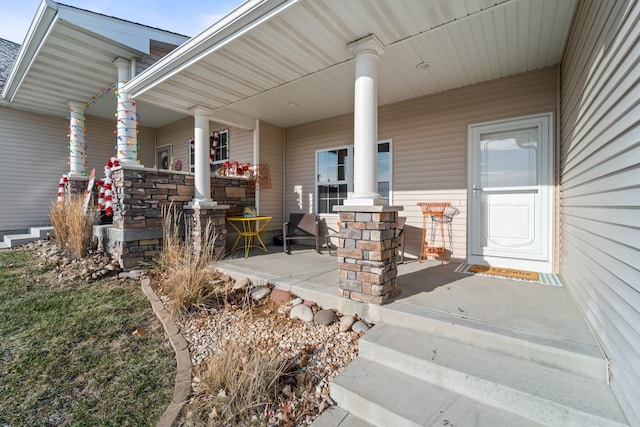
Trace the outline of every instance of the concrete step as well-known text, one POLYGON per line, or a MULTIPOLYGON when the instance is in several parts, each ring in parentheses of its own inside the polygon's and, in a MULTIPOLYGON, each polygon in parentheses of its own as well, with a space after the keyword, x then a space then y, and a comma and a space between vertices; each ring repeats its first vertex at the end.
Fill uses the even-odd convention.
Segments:
POLYGON ((23 245, 32 241, 39 240, 39 237, 36 237, 30 234, 15 234, 11 235, 4 235, 4 242, 10 247, 14 247, 23 245))
POLYGON ((29 230, 31 235, 38 237, 40 239, 45 239, 48 237, 53 237, 54 233, 54 230, 52 226, 43 226, 39 227, 31 227, 29 230))
POLYGON ((7 249, 11 247, 6 243, 4 241, 0 241, 0 249, 7 249))
POLYGON ((541 425, 512 413, 482 404, 476 401, 362 357, 358 358, 333 380, 331 387, 331 397, 343 408, 353 415, 377 426, 471 426, 532 427, 541 425))
POLYGON ((506 410, 546 425, 567 425, 574 422, 578 425, 625 425, 626 420, 610 389, 605 382, 556 368, 547 367, 531 361, 471 346, 467 344, 421 332, 382 323, 377 325, 359 340, 359 356, 486 405, 506 410))
POLYGON ((528 331, 485 322, 463 316, 458 316, 427 308, 399 305, 393 309, 382 306, 380 318, 382 322, 440 337, 452 339, 483 349, 516 357, 603 381, 607 378, 606 362, 601 351, 597 345, 534 333, 528 331))
POLYGON ((33 241, 47 238, 49 236, 53 236, 53 227, 49 226, 44 226, 40 227, 32 227, 29 229, 29 233, 16 234, 4 235, 2 245, 0 245, 0 248, 7 248, 19 246, 26 244, 33 241))
POLYGON ((351 414, 337 406, 333 406, 322 413, 311 425, 313 427, 375 427, 375 425, 367 422, 351 414))

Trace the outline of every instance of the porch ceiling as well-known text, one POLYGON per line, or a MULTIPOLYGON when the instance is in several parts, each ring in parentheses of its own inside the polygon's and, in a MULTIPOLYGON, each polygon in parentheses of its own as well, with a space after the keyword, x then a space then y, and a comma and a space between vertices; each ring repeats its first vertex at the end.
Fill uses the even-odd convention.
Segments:
MULTIPOLYGON (((107 16, 59 4, 47 0, 42 2, 17 59, 3 94, 4 98, 15 108, 56 116, 67 116, 69 111, 68 100, 90 103, 93 96, 99 97, 101 89, 106 89, 117 81, 117 69, 113 62, 116 58, 140 58, 149 53, 150 45, 155 42, 161 46, 166 43, 181 44, 187 37, 107 16)), ((150 126, 159 125, 183 117, 175 112, 160 109, 155 106, 146 106, 142 101, 141 110, 149 110, 141 116, 141 124, 150 126)), ((91 105, 87 114, 113 119, 116 105, 115 96, 111 94, 91 105)))
POLYGON ((561 60, 576 4, 576 0, 446 0, 435 2, 416 0, 290 0, 267 0, 271 10, 252 17, 250 28, 238 26, 232 34, 222 34, 234 25, 213 27, 191 40, 129 83, 126 89, 140 101, 147 101, 188 115, 195 105, 213 109, 213 117, 234 114, 263 120, 284 127, 292 126, 353 111, 354 58, 345 45, 373 33, 386 48, 379 58, 379 104, 384 105, 522 73, 558 64, 561 60), (420 71, 415 66, 423 61, 431 65, 420 71))

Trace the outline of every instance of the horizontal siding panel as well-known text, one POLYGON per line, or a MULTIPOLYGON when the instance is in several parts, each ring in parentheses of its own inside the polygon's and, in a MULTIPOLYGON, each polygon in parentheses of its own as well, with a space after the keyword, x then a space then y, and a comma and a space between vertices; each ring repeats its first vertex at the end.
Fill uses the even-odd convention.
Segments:
POLYGON ((640 116, 640 85, 634 91, 635 98, 627 97, 621 100, 616 109, 597 117, 590 117, 590 123, 596 123, 591 132, 583 136, 584 140, 592 141, 580 148, 580 150, 576 149, 571 158, 567 158, 567 152, 564 151, 562 160, 567 171, 571 170, 575 164, 580 162, 591 155, 598 150, 599 145, 590 145, 605 141, 610 141, 636 127, 640 116))
POLYGON ((254 155, 254 145, 253 130, 243 129, 229 126, 219 125, 216 127, 210 127, 212 131, 216 130, 229 129, 229 136, 230 140, 229 151, 230 160, 237 161, 241 163, 248 163, 255 164, 254 155))
POLYGON ((48 213, 52 202, 57 197, 57 186, 62 174, 68 172, 68 120, 0 107, 0 145, 4 153, 12 154, 0 156, 0 231, 19 230, 49 224, 48 213))
MULTIPOLYGON (((638 340, 633 336, 638 334, 631 323, 615 314, 611 318, 595 315, 588 305, 580 305, 586 317, 596 330, 608 330, 611 334, 607 338, 618 343, 621 351, 619 363, 611 364, 612 385, 613 389, 622 388, 630 392, 619 395, 618 400, 623 407, 635 406, 635 402, 628 402, 629 396, 639 392, 638 388, 639 384, 632 379, 638 375, 638 360, 632 357, 637 352, 630 343, 638 340)), ((579 255, 567 263, 567 267, 576 271, 575 279, 584 282, 592 282, 595 275, 591 269, 584 267, 594 265, 590 259, 582 259, 579 255)), ((596 306, 596 301, 604 301, 604 307, 610 307, 605 296, 596 291, 601 287, 585 287, 575 290, 574 294, 579 296, 580 302, 590 302, 591 306, 596 306)), ((579 246, 568 245, 570 251, 575 250, 579 252, 579 246)), ((632 421, 630 425, 634 425, 632 421)))
POLYGON ((189 139, 193 137, 194 133, 194 118, 188 117, 177 121, 165 126, 158 128, 156 132, 156 143, 158 147, 168 145, 172 145, 172 152, 174 159, 182 161, 182 171, 189 171, 189 139))
POLYGON ((637 293, 631 300, 625 299, 634 293, 625 294, 624 289, 626 283, 606 269, 593 256, 600 255, 592 250, 580 251, 580 239, 568 239, 567 242, 573 251, 577 252, 577 261, 583 270, 581 280, 592 281, 594 277, 605 283, 612 283, 611 287, 589 287, 585 289, 587 301, 597 302, 601 307, 612 314, 608 317, 598 317, 591 313, 587 314, 593 323, 609 323, 609 329, 613 335, 617 335, 619 344, 623 349, 623 357, 632 362, 633 371, 628 373, 640 374, 640 366, 637 359, 629 359, 628 355, 640 352, 640 335, 635 327, 640 321, 640 316, 634 308, 638 298, 637 293))
POLYGON ((572 181, 575 180, 578 186, 582 182, 587 181, 628 168, 635 167, 640 159, 640 127, 635 127, 630 131, 618 136, 602 149, 598 151, 598 155, 589 157, 572 169, 564 174, 564 189, 572 188, 572 181))
MULTIPOLYGON (((573 219, 569 224, 569 220, 564 226, 564 230, 568 237, 570 235, 575 239, 579 239, 591 248, 583 251, 592 251, 592 255, 596 261, 609 271, 615 272, 616 275, 634 291, 640 292, 640 282, 637 281, 638 277, 638 269, 637 260, 640 259, 640 252, 637 241, 632 245, 624 246, 624 243, 614 240, 606 235, 599 235, 589 231, 593 229, 588 226, 602 228, 613 226, 606 224, 597 224, 594 222, 580 221, 579 219, 573 219), (617 255, 624 252, 624 256, 617 255)), ((640 303, 640 294, 638 294, 635 299, 640 303)))
POLYGON ((284 221, 283 208, 283 192, 282 192, 284 176, 284 129, 269 124, 265 122, 260 122, 259 129, 259 145, 260 149, 258 163, 261 164, 267 164, 269 168, 271 183, 271 188, 259 189, 259 209, 261 215, 272 216, 272 220, 267 226, 267 231, 277 231, 282 229, 282 225, 284 221))
POLYGON ((579 207, 563 206, 563 215, 586 219, 597 220, 603 222, 603 223, 614 224, 627 227, 636 227, 638 222, 638 213, 634 210, 624 208, 596 207, 579 207))
MULTIPOLYGON (((562 130, 564 134, 571 134, 574 141, 579 141, 584 139, 593 140, 598 139, 611 140, 613 135, 623 133, 637 122, 638 114, 638 76, 631 78, 627 75, 622 75, 599 93, 591 99, 581 99, 576 109, 581 116, 572 123, 568 118, 562 130)), ((591 144, 581 144, 578 146, 568 145, 564 147, 562 159, 566 161, 569 152, 578 151, 570 157, 572 162, 579 162, 590 153, 580 155, 579 153, 590 148, 591 144)), ((607 64, 611 69, 625 65, 623 64, 607 64)), ((638 52, 635 52, 635 64, 628 64, 633 67, 637 66, 638 52)), ((571 167, 570 161, 567 168, 571 167)))
POLYGON ((596 207, 606 206, 615 207, 624 207, 635 208, 640 207, 640 197, 638 197, 638 188, 632 188, 630 189, 613 191, 601 193, 589 194, 568 198, 563 197, 562 202, 563 206, 573 206, 596 207))
POLYGON ((636 1, 608 1, 580 1, 562 65, 561 82, 561 175, 562 247, 561 276, 592 325, 611 363, 611 386, 632 425, 640 424, 640 341, 640 231, 640 103, 640 75, 637 70, 640 62, 640 3, 636 1))
MULTIPOLYGON (((606 22, 610 23, 623 11, 622 2, 618 2, 620 7, 606 2, 597 3, 590 3, 590 11, 586 8, 578 9, 574 23, 573 33, 582 35, 578 38, 570 39, 566 51, 573 55, 565 55, 562 64, 564 75, 570 75, 578 81, 586 82, 596 66, 600 63, 605 52, 596 49, 607 36, 606 28, 613 27, 606 22)), ((586 86, 572 85, 565 88, 566 96, 564 100, 569 107, 565 110, 567 123, 575 123, 579 111, 575 108, 583 96, 589 96, 582 91, 586 86)))
MULTIPOLYGON (((620 169, 615 173, 611 173, 605 176, 599 176, 595 179, 586 179, 582 182, 589 182, 588 187, 583 185, 577 185, 566 188, 563 192, 564 197, 569 198, 596 193, 601 193, 630 188, 640 190, 640 168, 630 168, 627 164, 625 169, 620 169)), ((636 196, 637 201, 640 201, 640 196, 636 196)))
MULTIPOLYGON (((598 114, 598 110, 607 111, 615 105, 616 101, 629 91, 631 82, 627 80, 625 74, 638 60, 638 50, 640 46, 634 46, 634 41, 638 36, 640 29, 637 25, 638 15, 633 16, 627 16, 627 20, 633 22, 629 34, 618 34, 617 41, 611 44, 611 48, 607 52, 601 51, 589 52, 594 56, 594 60, 587 70, 588 74, 583 75, 586 84, 579 98, 580 102, 573 107, 567 119, 582 131, 589 128, 582 123, 591 115, 598 114), (589 108, 575 108, 579 105, 585 105, 589 108), (602 78, 604 74, 607 78, 602 78)), ((608 33, 602 33, 600 38, 614 37, 617 26, 612 26, 608 33)), ((623 13, 625 8, 621 7, 610 16, 609 22, 623 13)), ((590 56, 586 54, 585 61, 590 56)), ((590 45, 586 46, 598 46, 598 44, 590 45)), ((573 131, 573 129, 566 129, 566 131, 573 131)), ((624 2, 619 2, 620 7, 624 2)))

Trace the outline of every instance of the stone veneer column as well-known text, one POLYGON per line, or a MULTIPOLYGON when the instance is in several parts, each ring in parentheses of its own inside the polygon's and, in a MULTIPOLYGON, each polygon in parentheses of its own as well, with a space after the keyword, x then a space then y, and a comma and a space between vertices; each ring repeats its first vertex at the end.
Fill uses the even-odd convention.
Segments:
POLYGON ((203 246, 207 244, 206 240, 215 238, 213 245, 213 254, 215 259, 219 259, 225 254, 226 236, 227 232, 226 227, 226 211, 231 207, 227 205, 203 206, 202 204, 190 203, 184 207, 185 218, 189 226, 187 229, 191 228, 191 236, 192 245, 196 254, 199 254, 203 246))
POLYGON ((339 295, 357 301, 368 303, 382 304, 390 298, 400 293, 397 275, 397 244, 395 240, 398 212, 404 208, 400 206, 338 206, 333 209, 339 212, 341 225, 339 245, 337 253, 339 295))

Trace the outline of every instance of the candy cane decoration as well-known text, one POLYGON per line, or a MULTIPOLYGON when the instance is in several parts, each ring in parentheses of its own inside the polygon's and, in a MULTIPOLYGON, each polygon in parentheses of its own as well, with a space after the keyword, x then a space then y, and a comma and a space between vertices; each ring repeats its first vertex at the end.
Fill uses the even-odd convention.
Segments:
POLYGON ((102 184, 100 188, 99 199, 99 209, 104 210, 106 216, 112 216, 114 211, 113 208, 113 193, 112 180, 111 175, 113 167, 119 167, 119 162, 116 157, 112 157, 107 161, 104 169, 105 173, 105 179, 101 180, 102 184))
POLYGON ((64 174, 63 174, 59 181, 58 188, 57 197, 57 201, 61 203, 64 199, 65 191, 65 185, 67 184, 68 180, 68 175, 64 174))

